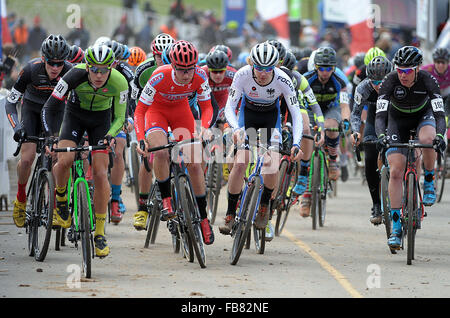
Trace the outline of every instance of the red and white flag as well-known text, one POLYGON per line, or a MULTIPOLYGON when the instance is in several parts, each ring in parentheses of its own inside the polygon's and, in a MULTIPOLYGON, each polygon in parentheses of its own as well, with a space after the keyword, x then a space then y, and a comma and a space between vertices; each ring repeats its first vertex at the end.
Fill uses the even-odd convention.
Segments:
POLYGON ((11 43, 12 43, 11 33, 10 32, 7 21, 7 17, 6 4, 5 0, 1 0, 1 26, 2 33, 1 31, 2 44, 11 43))
POLYGON ((256 7, 257 11, 263 20, 268 21, 277 32, 281 42, 289 42, 289 35, 288 12, 288 5, 287 0, 256 0, 256 7))
POLYGON ((374 46, 373 31, 373 25, 371 25, 371 0, 346 0, 347 12, 347 22, 350 28, 352 39, 350 50, 352 55, 354 55, 359 52, 367 52, 370 48, 374 46))

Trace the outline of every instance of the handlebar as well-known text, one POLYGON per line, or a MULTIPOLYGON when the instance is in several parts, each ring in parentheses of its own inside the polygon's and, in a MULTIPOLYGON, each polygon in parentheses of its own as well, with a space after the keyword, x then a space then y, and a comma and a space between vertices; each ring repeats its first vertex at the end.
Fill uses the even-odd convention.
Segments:
POLYGON ((45 138, 43 137, 28 136, 24 138, 19 140, 18 143, 16 150, 13 155, 14 157, 18 156, 18 155, 20 152, 22 144, 28 142, 36 143, 37 144, 41 142, 45 142, 45 138))

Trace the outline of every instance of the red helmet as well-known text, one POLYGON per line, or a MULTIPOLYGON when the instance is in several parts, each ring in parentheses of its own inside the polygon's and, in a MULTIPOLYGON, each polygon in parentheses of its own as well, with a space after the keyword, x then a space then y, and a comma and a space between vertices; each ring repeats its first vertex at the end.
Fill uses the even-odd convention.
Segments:
POLYGON ((195 46, 191 43, 187 41, 183 40, 178 40, 180 41, 175 42, 172 47, 170 53, 170 59, 173 65, 181 67, 186 68, 195 66, 198 60, 198 52, 195 46))

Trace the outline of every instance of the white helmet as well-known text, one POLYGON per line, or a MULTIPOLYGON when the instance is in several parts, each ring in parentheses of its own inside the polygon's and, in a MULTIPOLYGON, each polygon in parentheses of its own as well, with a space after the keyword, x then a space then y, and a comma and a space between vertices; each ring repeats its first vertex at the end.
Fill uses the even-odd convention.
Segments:
POLYGON ((317 50, 314 50, 311 54, 308 61, 308 72, 313 70, 315 69, 315 65, 314 62, 315 56, 317 52, 317 50))
POLYGON ((252 62, 258 66, 266 67, 275 66, 279 63, 279 53, 277 49, 272 45, 266 42, 263 43, 260 43, 255 45, 252 49, 250 55, 252 62))
POLYGON ((103 44, 107 45, 111 40, 110 38, 105 36, 103 36, 99 37, 95 42, 94 45, 105 45, 103 44))
POLYGON ((163 52, 165 48, 171 44, 172 44, 176 41, 170 35, 165 33, 160 33, 162 34, 157 35, 153 41, 151 45, 151 49, 154 54, 157 54, 162 55, 163 52))

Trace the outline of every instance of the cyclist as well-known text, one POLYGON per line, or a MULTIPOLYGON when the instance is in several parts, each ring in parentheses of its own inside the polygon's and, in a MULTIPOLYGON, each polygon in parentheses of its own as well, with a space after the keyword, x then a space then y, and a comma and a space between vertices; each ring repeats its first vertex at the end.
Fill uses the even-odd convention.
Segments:
POLYGON ((141 48, 136 46, 131 48, 130 49, 130 56, 127 61, 129 66, 136 67, 140 64, 146 60, 146 54, 144 50, 141 48))
MULTIPOLYGON (((311 88, 321 108, 325 121, 324 126, 327 128, 337 129, 343 122, 345 130, 349 130, 350 126, 349 118, 350 118, 349 101, 347 89, 346 79, 341 70, 338 74, 336 67, 336 53, 334 49, 330 47, 322 47, 315 51, 314 58, 314 66, 315 70, 309 72, 304 75, 308 81, 311 88)), ((329 167, 329 174, 328 176, 330 180, 338 180, 340 172, 337 161, 339 142, 339 132, 326 132, 325 137, 325 143, 328 149, 329 167)), ((302 197, 301 208, 301 215, 306 217, 310 215, 311 195, 311 191, 305 191, 302 197)))
POLYGON ((163 61, 162 60, 162 55, 164 50, 169 44, 173 44, 175 41, 171 35, 164 33, 160 33, 162 34, 158 34, 152 42, 151 47, 151 51, 152 49, 153 56, 158 66, 164 65, 163 61))
MULTIPOLYGON (((367 66, 366 71, 367 78, 360 83, 356 88, 354 97, 353 108, 351 116, 351 123, 352 133, 350 138, 353 144, 359 145, 361 138, 360 130, 361 128, 361 116, 363 108, 367 107, 367 118, 365 124, 363 142, 374 141, 378 138, 375 132, 375 117, 378 94, 382 81, 393 69, 392 63, 386 58, 381 55, 372 59, 367 66), (353 138, 356 132, 357 139, 353 138)), ((369 221, 375 225, 381 224, 382 220, 381 204, 379 186, 380 188, 380 176, 378 170, 378 151, 375 144, 368 144, 364 146, 365 158, 365 173, 373 205, 372 210, 372 215, 369 221)))
MULTIPOLYGON (((403 143, 408 142, 410 135, 410 130, 416 129, 419 142, 425 144, 437 144, 440 150, 444 151, 446 147, 444 137, 446 127, 444 106, 437 81, 430 73, 418 70, 423 60, 422 50, 412 46, 404 46, 396 52, 393 61, 397 71, 387 75, 380 88, 377 106, 375 127, 380 146, 390 142, 398 142, 403 143)), ((387 158, 390 168, 389 193, 393 230, 387 244, 393 249, 398 249, 401 244, 401 238, 400 209, 402 205, 402 183, 406 162, 404 149, 394 149, 387 149, 387 158)), ((422 149, 425 180, 424 181, 423 203, 428 206, 434 204, 436 197, 433 183, 436 152, 432 149, 422 149)))
MULTIPOLYGON (((64 110, 64 118, 57 148, 76 147, 83 136, 84 132, 88 132, 89 144, 96 145, 102 141, 107 143, 120 132, 125 121, 126 105, 128 94, 128 83, 124 76, 112 67, 115 59, 112 49, 105 45, 95 45, 86 49, 85 56, 86 64, 79 64, 61 78, 51 96, 44 105, 42 117, 47 135, 51 135, 56 131, 48 124, 53 122, 54 112, 61 108, 61 102, 67 98, 67 104, 64 110)), ((94 204, 96 223, 94 236, 95 250, 97 256, 104 257, 109 254, 109 248, 107 244, 104 231, 108 201, 110 196, 110 188, 107 175, 109 159, 107 151, 93 151, 92 158, 93 176, 95 187, 93 200, 94 204)), ((67 189, 70 168, 74 159, 74 153, 58 153, 58 160, 54 168, 54 172, 56 188, 56 216, 58 225, 64 228, 71 227, 71 217, 68 212, 67 189)))
MULTIPOLYGON (((262 128, 268 142, 272 145, 279 145, 281 141, 281 129, 279 99, 283 94, 292 117, 293 127, 293 146, 290 153, 295 154, 295 149, 299 150, 294 159, 298 160, 301 156, 300 145, 302 130, 302 118, 300 114, 299 105, 296 92, 291 80, 283 71, 276 67, 279 62, 279 52, 272 44, 265 42, 255 45, 252 49, 248 61, 249 65, 241 68, 234 77, 225 109, 225 113, 228 124, 233 131, 233 139, 235 143, 243 141, 242 135, 250 133, 249 128, 256 129, 262 128), (236 109, 241 100, 239 119, 236 114, 236 109)), ((248 138, 246 138, 245 148, 237 151, 228 182, 228 206, 224 225, 219 227, 220 232, 225 235, 230 234, 234 221, 237 205, 242 188, 245 172, 250 156, 248 138)), ((279 156, 272 152, 272 162, 278 166, 270 167, 264 176, 264 188, 261 199, 258 215, 254 224, 260 229, 264 229, 268 223, 269 215, 269 204, 273 190, 277 181, 279 156)))
MULTIPOLYGON (((66 61, 69 55, 70 48, 63 36, 50 34, 43 42, 41 48, 42 57, 29 61, 21 71, 17 80, 7 98, 5 106, 7 117, 14 131, 14 140, 17 141, 27 136, 40 136, 42 131, 40 114, 44 104, 57 84, 60 77, 67 73, 72 68, 72 64, 66 61), (19 121, 17 109, 17 105, 22 97, 21 114, 21 121, 19 121)), ((13 220, 17 227, 23 227, 25 223, 25 215, 27 198, 26 195, 26 186, 29 178, 36 153, 36 145, 32 143, 24 143, 21 148, 20 159, 17 166, 18 182, 18 189, 16 198, 14 202, 13 215, 13 220)), ((59 131, 62 119, 62 113, 60 113, 52 123, 55 132, 59 131)))
MULTIPOLYGON (((198 58, 198 51, 192 43, 181 40, 174 43, 170 51, 171 64, 160 67, 153 74, 141 93, 135 113, 135 130, 140 144, 144 142, 145 148, 161 146, 167 144, 168 127, 170 126, 176 140, 183 140, 194 136, 195 123, 194 118, 189 106, 188 97, 194 92, 198 92, 198 100, 201 110, 201 124, 203 129, 211 127, 213 111, 211 104, 210 89, 205 72, 196 65, 198 58)), ((207 217, 204 173, 201 166, 201 160, 188 163, 188 170, 202 221, 201 226, 204 242, 208 245, 214 242, 214 233, 207 217)), ((161 194, 164 209, 161 213, 163 219, 167 220, 175 217, 170 190, 169 167, 169 153, 165 151, 154 152, 154 172, 161 194)), ((199 155, 202 151, 196 147, 199 155)), ((139 153, 144 154, 140 148, 139 153)))

